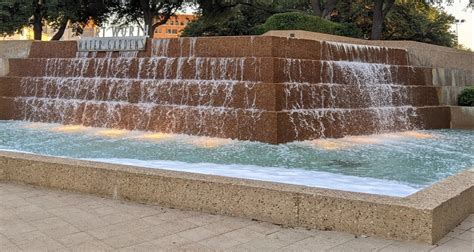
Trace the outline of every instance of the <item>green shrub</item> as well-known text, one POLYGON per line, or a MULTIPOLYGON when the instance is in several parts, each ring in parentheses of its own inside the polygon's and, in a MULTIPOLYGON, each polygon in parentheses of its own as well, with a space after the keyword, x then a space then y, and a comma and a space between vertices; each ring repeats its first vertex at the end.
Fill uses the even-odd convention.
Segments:
POLYGON ((463 90, 458 97, 458 105, 461 106, 474 106, 474 86, 470 86, 472 87, 468 87, 463 90))
POLYGON ((355 37, 360 37, 361 33, 359 29, 354 26, 355 25, 344 23, 337 23, 315 16, 303 13, 297 12, 293 12, 289 13, 285 13, 277 14, 273 15, 267 19, 265 23, 257 27, 252 32, 256 34, 261 34, 267 32, 271 30, 301 30, 324 33, 336 35, 355 37))

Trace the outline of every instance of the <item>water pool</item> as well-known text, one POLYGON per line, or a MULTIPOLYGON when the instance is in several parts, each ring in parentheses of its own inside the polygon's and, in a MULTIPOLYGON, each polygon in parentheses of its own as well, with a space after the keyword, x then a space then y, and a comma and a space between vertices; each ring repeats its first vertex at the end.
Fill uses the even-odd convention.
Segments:
POLYGON ((474 131, 462 130, 426 130, 376 135, 347 137, 339 139, 323 139, 275 145, 246 141, 172 134, 85 127, 81 126, 17 121, 0 121, 0 150, 28 152, 37 154, 90 160, 147 167, 277 182, 318 187, 396 196, 407 196, 453 174, 474 166, 474 131))

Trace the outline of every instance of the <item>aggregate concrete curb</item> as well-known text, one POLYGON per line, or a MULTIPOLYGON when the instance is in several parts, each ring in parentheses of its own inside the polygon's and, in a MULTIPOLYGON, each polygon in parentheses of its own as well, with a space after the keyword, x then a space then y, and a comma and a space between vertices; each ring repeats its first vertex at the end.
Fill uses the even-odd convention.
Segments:
POLYGON ((399 240, 414 240, 434 244, 453 228, 474 211, 474 168, 448 178, 414 194, 403 198, 350 192, 284 184, 182 172, 169 171, 70 159, 0 151, 0 180, 29 184, 44 187, 91 194, 109 198, 156 204, 164 206, 260 220, 288 226, 340 231, 399 240))

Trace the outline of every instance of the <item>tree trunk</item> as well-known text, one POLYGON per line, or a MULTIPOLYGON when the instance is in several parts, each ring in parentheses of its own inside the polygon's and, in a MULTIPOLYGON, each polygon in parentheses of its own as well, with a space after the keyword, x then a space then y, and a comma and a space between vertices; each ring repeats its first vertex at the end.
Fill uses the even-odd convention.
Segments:
POLYGON ((67 26, 68 20, 66 17, 61 23, 61 24, 58 30, 55 35, 50 39, 52 40, 60 40, 64 34, 65 30, 67 26))
POLYGON ((147 34, 149 38, 153 38, 154 34, 153 17, 154 16, 145 14, 144 16, 145 24, 145 29, 147 30, 147 34))
POLYGON ((154 14, 151 8, 150 4, 150 0, 139 0, 140 4, 140 7, 143 12, 144 24, 144 31, 145 29, 147 35, 151 38, 153 37, 154 31, 153 26, 152 28, 153 22, 153 18, 154 14))
POLYGON ((42 12, 41 14, 42 1, 40 0, 34 0, 35 2, 35 9, 33 19, 33 26, 34 36, 34 40, 41 40, 42 36, 42 12))
POLYGON ((328 0, 326 3, 321 17, 325 19, 329 19, 331 18, 331 14, 336 6, 338 0, 328 0))
POLYGON ((375 3, 373 14, 373 18, 371 34, 370 40, 377 40, 381 39, 382 32, 383 28, 384 17, 383 8, 384 0, 376 0, 375 3))
POLYGON ((311 0, 311 5, 313 12, 314 15, 320 17, 322 16, 322 12, 320 4, 320 0, 311 0))

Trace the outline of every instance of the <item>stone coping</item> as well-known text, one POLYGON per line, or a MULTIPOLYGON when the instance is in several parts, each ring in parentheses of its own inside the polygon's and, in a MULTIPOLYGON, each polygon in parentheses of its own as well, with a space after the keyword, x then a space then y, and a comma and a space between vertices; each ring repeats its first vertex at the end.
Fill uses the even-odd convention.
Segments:
POLYGON ((450 107, 451 119, 451 128, 456 129, 467 129, 474 130, 474 107, 460 106, 452 106, 450 107))
POLYGON ((266 33, 262 36, 280 37, 293 38, 307 40, 327 41, 336 42, 356 44, 375 46, 380 46, 392 48, 398 48, 407 50, 409 55, 410 63, 416 66, 423 66, 460 69, 471 71, 474 71, 474 66, 472 63, 474 60, 474 53, 466 51, 459 50, 452 48, 413 41, 406 41, 402 40, 398 41, 390 40, 366 40, 320 33, 298 30, 274 30, 266 33))
POLYGON ((30 40, 13 40, 9 41, 3 40, 5 41, 0 41, 0 58, 27 58, 29 54, 31 46, 31 44, 34 42, 30 40))
POLYGON ((92 194, 110 198, 157 204, 167 207, 196 210, 210 213, 249 218, 285 225, 347 232, 401 240, 416 240, 434 244, 470 214, 474 209, 474 168, 461 172, 407 197, 403 198, 350 192, 235 178, 137 167, 13 152, 0 151, 0 180, 24 183, 51 188, 92 194))

